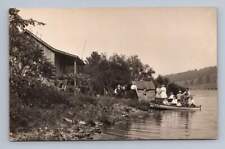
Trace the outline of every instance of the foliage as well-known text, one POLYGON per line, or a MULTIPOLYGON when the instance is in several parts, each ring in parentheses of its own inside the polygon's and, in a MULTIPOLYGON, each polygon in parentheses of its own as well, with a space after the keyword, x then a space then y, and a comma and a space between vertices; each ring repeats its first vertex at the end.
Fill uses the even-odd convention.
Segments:
POLYGON ((98 52, 94 51, 91 55, 91 56, 86 58, 86 64, 84 70, 85 73, 90 74, 91 77, 92 75, 92 79, 94 86, 94 91, 99 94, 103 94, 105 88, 107 91, 112 92, 115 87, 119 84, 122 85, 126 85, 131 84, 131 80, 143 79, 143 78, 152 80, 152 73, 155 73, 153 69, 148 65, 144 65, 140 60, 137 55, 133 56, 131 56, 127 58, 123 55, 114 54, 108 58, 103 54, 99 54, 98 52))
MULTIPOLYGON (((13 8, 9 10, 9 22, 10 46, 9 50, 10 78, 10 132, 16 132, 33 131, 43 130, 43 128, 59 128, 78 127, 73 129, 73 134, 79 134, 80 130, 85 131, 87 127, 81 128, 79 122, 84 121, 88 126, 93 125, 97 125, 96 122, 99 122, 111 125, 127 117, 129 111, 135 111, 133 107, 144 110, 148 110, 149 106, 147 103, 139 103, 137 99, 127 98, 129 99, 108 97, 102 96, 98 97, 83 95, 79 95, 75 96, 60 92, 54 87, 44 85, 41 81, 42 77, 50 79, 54 76, 54 67, 47 61, 42 52, 42 48, 37 45, 31 37, 26 35, 26 29, 28 26, 43 25, 45 24, 32 19, 25 20, 18 15, 19 10, 13 8)), ((98 52, 93 52, 90 57, 87 57, 84 73, 90 74, 93 87, 93 89, 96 94, 103 94, 105 88, 109 92, 113 91, 117 84, 125 85, 129 84, 134 80, 152 80, 152 74, 156 72, 148 65, 143 64, 137 55, 128 57, 128 58, 123 55, 114 54, 113 56, 107 57, 103 54, 99 54, 98 52)), ((170 83, 168 79, 159 76, 155 81, 156 84, 166 84, 168 87, 168 91, 173 90, 177 90, 178 86, 170 83)), ((41 138, 43 137, 48 134, 43 134, 41 138)), ((56 134, 56 136, 60 136, 61 134, 56 134)))
POLYGON ((51 88, 44 86, 41 82, 41 78, 51 78, 54 74, 54 68, 47 60, 43 55, 42 48, 37 45, 36 44, 33 39, 25 33, 27 26, 44 25, 44 23, 31 19, 24 19, 19 16, 19 10, 12 7, 9 11, 9 54, 10 76, 10 114, 11 128, 22 126, 26 127, 27 121, 33 118, 27 114, 32 112, 32 106, 35 105, 49 106, 49 103, 58 103, 61 99, 57 91, 55 91, 51 88))
POLYGON ((131 71, 131 80, 135 80, 145 78, 145 80, 148 79, 146 80, 151 80, 152 78, 152 74, 156 73, 155 72, 148 64, 143 64, 137 55, 133 55, 133 56, 128 57, 127 62, 129 66, 129 68, 131 71))
POLYGON ((160 75, 155 79, 155 82, 156 86, 160 87, 162 85, 168 86, 169 82, 169 79, 160 75))
POLYGON ((175 95, 176 94, 180 91, 178 90, 185 91, 185 88, 184 87, 174 83, 169 80, 169 78, 161 76, 160 74, 155 80, 155 83, 157 87, 161 87, 161 85, 165 85, 167 89, 167 94, 169 95, 172 91, 175 95))
POLYGON ((10 45, 9 50, 10 56, 9 54, 10 74, 10 86, 11 92, 15 93, 16 94, 23 94, 24 90, 19 86, 24 83, 24 86, 30 86, 31 82, 34 79, 38 80, 39 79, 43 77, 49 78, 53 76, 54 74, 54 68, 47 60, 44 56, 42 50, 42 48, 37 45, 31 37, 26 35, 25 31, 27 26, 44 25, 44 23, 31 19, 26 20, 20 17, 18 13, 20 11, 14 8, 9 9, 9 43, 10 45))

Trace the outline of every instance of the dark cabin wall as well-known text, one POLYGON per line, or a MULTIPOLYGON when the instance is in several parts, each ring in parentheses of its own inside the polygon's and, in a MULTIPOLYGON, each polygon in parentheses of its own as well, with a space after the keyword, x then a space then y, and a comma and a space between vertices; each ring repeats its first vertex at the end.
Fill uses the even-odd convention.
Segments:
POLYGON ((55 53, 50 50, 49 47, 46 46, 38 40, 32 36, 29 35, 31 34, 26 34, 31 37, 34 42, 40 47, 40 50, 41 48, 44 55, 51 64, 55 65, 55 53))
POLYGON ((48 60, 49 61, 54 65, 55 63, 55 53, 50 50, 44 46, 43 45, 43 49, 44 55, 48 60))
MULTIPOLYGON (((65 55, 61 53, 56 52, 50 49, 51 48, 47 46, 39 40, 34 37, 34 36, 29 33, 26 33, 27 35, 31 37, 34 42, 42 49, 44 55, 50 63, 56 67, 56 76, 58 77, 62 77, 64 75, 69 74, 73 74, 74 72, 74 62, 75 58, 71 56, 65 55)), ((81 65, 77 63, 76 67, 77 69, 77 73, 81 72, 82 68, 82 66, 81 65)))
POLYGON ((58 77, 62 77, 64 75, 69 74, 73 74, 74 72, 74 59, 71 57, 60 54, 55 54, 55 60, 56 72, 56 76, 58 77))

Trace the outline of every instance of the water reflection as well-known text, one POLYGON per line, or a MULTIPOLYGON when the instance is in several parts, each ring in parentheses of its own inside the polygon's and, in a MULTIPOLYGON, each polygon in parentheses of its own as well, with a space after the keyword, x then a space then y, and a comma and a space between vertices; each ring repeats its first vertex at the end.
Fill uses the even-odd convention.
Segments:
POLYGON ((203 107, 202 111, 178 111, 166 110, 162 111, 158 110, 154 110, 150 111, 147 117, 133 119, 130 121, 122 123, 112 127, 106 128, 102 134, 97 139, 111 140, 138 139, 204 139, 208 138, 211 139, 216 137, 217 133, 217 100, 216 91, 201 91, 196 93, 196 102, 202 105, 203 107))

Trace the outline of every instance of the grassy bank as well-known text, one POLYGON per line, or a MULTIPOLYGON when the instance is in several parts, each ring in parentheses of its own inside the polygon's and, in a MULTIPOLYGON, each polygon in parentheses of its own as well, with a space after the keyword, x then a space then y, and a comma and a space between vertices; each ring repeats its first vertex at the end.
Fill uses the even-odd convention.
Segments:
MULTIPOLYGON (((135 99, 131 99, 108 97, 102 96, 98 97, 94 97, 83 95, 79 95, 75 96, 71 95, 58 93, 51 90, 47 95, 43 95, 39 90, 39 94, 35 95, 33 93, 33 99, 25 99, 29 101, 25 104, 20 104, 19 107, 15 105, 11 104, 13 111, 10 111, 10 139, 14 141, 20 140, 24 141, 33 140, 73 140, 92 139, 92 136, 97 133, 101 133, 102 126, 115 125, 119 122, 127 120, 132 117, 136 116, 138 114, 143 113, 142 110, 148 110, 148 105, 144 103, 140 103, 135 99)), ((19 98, 11 96, 11 100, 21 101, 13 98, 19 98)))

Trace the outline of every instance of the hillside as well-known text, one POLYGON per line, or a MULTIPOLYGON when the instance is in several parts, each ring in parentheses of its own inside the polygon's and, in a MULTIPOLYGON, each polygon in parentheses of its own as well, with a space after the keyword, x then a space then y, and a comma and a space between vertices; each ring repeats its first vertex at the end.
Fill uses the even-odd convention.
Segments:
POLYGON ((194 89, 217 89, 217 67, 215 66, 210 66, 212 67, 207 67, 197 70, 197 69, 184 72, 174 74, 166 75, 165 77, 169 78, 170 80, 171 81, 176 83, 182 86, 187 87, 194 89))

